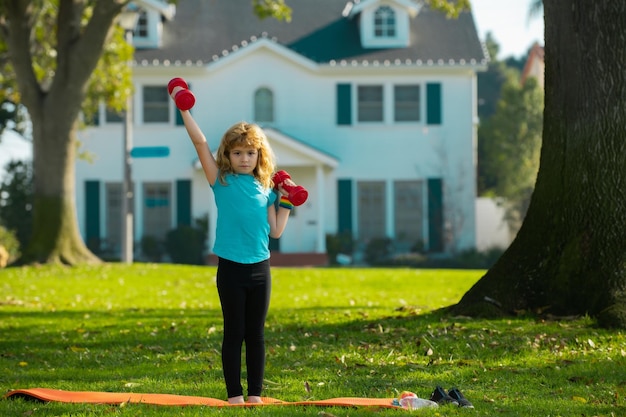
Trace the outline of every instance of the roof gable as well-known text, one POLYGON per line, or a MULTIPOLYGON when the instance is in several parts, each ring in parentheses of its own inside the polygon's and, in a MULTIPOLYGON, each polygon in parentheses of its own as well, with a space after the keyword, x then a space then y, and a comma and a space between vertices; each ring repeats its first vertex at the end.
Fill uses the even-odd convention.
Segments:
POLYGON ((210 65, 213 69, 217 69, 228 64, 234 60, 239 58, 244 55, 250 54, 256 51, 265 49, 273 52, 278 55, 282 56, 289 60, 309 69, 315 68, 317 64, 309 59, 301 55, 296 53, 291 49, 276 42, 276 39, 269 39, 267 33, 262 33, 260 37, 252 36, 249 41, 241 41, 241 47, 234 45, 230 51, 226 50, 220 55, 214 55, 210 65))
MULTIPOLYGON (((289 163, 293 164, 295 160, 300 160, 310 164, 312 162, 318 163, 335 169, 339 163, 338 158, 316 148, 307 143, 303 142, 276 129, 267 127, 263 129, 269 141, 274 143, 271 145, 275 148, 277 144, 285 148, 281 154, 291 154, 289 163), (284 151, 289 150, 289 152, 284 151)), ((278 162, 283 163, 289 162, 284 160, 278 162)))

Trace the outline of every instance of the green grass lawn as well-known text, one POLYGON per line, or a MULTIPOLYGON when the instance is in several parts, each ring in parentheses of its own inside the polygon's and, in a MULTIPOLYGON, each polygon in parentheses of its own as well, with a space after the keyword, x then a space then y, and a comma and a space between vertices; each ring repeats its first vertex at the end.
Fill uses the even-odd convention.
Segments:
MULTIPOLYGON (((444 316, 438 309, 456 303, 484 271, 462 270, 275 268, 273 272, 273 293, 266 329, 267 358, 265 395, 287 401, 316 400, 343 397, 393 398, 405 389, 427 398, 436 386, 458 387, 475 406, 473 410, 448 406, 412 412, 423 416, 626 416, 626 338, 624 332, 597 329, 589 318, 548 323, 524 317, 496 321, 444 316)), ((11 389, 40 387, 81 391, 142 392, 203 396, 225 399, 220 356, 222 325, 213 267, 142 264, 131 265, 107 264, 96 267, 67 268, 43 266, 0 270, 0 388, 3 394, 11 389)), ((410 413, 406 410, 315 407, 258 407, 250 409, 157 406, 130 404, 120 406, 50 403, 1 399, 0 416, 317 416, 398 416, 410 413)))

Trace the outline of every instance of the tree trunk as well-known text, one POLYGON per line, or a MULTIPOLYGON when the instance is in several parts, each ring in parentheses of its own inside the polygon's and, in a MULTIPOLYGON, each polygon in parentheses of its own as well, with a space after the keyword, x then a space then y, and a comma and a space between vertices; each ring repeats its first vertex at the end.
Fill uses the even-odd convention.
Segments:
POLYGON ((543 142, 540 166, 533 196, 524 222, 513 243, 493 267, 464 296, 452 309, 453 314, 491 316, 523 312, 538 313, 545 312, 555 315, 589 315, 596 318, 601 326, 626 328, 626 72, 623 67, 626 57, 626 37, 624 33, 624 20, 626 5, 625 1, 544 0, 545 30, 545 100, 543 142))
POLYGON ((38 11, 29 0, 10 0, 2 4, 7 15, 8 30, 5 34, 8 48, 23 103, 28 109, 33 126, 33 169, 34 187, 33 234, 29 244, 18 263, 54 263, 73 264, 101 262, 98 258, 87 249, 78 230, 75 202, 75 188, 76 123, 85 94, 86 85, 96 66, 103 51, 103 46, 115 17, 127 1, 102 0, 94 3, 89 13, 90 19, 85 26, 84 19, 86 3, 78 0, 59 0, 57 9, 56 30, 49 35, 54 37, 56 65, 41 72, 34 71, 42 63, 36 63, 37 55, 30 55, 35 51, 33 39, 38 39, 33 33, 38 11))
POLYGON ((76 146, 75 117, 70 114, 61 106, 52 104, 45 108, 43 115, 33 119, 33 136, 34 148, 33 162, 34 182, 33 233, 29 245, 22 255, 20 263, 60 263, 72 265, 83 263, 96 263, 100 260, 86 247, 78 230, 75 201, 75 160, 76 146))

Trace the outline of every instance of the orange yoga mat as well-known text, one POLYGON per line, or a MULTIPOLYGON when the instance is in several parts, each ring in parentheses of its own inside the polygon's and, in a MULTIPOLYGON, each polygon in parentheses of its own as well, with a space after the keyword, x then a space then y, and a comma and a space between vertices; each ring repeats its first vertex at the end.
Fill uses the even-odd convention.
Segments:
POLYGON ((392 404, 393 399, 377 399, 353 397, 335 398, 324 400, 319 400, 288 402, 268 397, 262 397, 263 404, 253 404, 231 405, 226 401, 208 397, 191 396, 153 393, 127 393, 105 392, 75 391, 68 391, 44 388, 33 388, 29 389, 18 389, 9 391, 4 398, 25 398, 48 402, 79 403, 106 404, 138 403, 169 406, 188 406, 195 405, 215 407, 235 406, 242 407, 250 407, 274 405, 326 406, 359 407, 398 408, 392 404))

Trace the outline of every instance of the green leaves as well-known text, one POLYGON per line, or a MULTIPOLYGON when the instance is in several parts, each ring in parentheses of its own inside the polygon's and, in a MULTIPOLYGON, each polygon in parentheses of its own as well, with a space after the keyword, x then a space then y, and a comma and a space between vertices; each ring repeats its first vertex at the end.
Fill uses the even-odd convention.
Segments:
POLYGON ((427 2, 433 10, 439 10, 445 13, 447 17, 452 18, 456 18, 461 11, 470 9, 470 0, 459 0, 455 1, 449 0, 427 0, 427 2))
POLYGON ((287 22, 291 22, 291 8, 286 4, 284 0, 254 0, 252 1, 254 13, 261 19, 272 17, 278 20, 282 20, 287 22))

